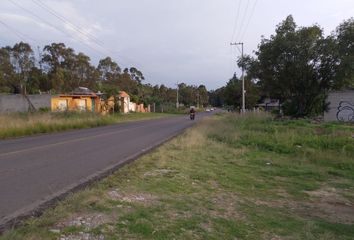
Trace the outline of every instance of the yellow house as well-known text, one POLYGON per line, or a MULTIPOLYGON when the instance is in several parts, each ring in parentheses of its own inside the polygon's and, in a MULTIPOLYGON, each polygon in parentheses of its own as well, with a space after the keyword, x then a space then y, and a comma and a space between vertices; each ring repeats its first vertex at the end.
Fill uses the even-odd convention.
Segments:
POLYGON ((100 97, 93 93, 94 94, 73 94, 61 95, 52 97, 51 102, 51 110, 54 111, 83 111, 100 113, 101 111, 101 101, 100 97))
POLYGON ((85 87, 77 87, 72 93, 68 94, 64 94, 52 97, 51 102, 51 111, 80 111, 100 113, 104 115, 110 113, 114 112, 114 108, 115 102, 114 97, 104 98, 105 94, 99 93, 95 93, 89 89, 85 87))

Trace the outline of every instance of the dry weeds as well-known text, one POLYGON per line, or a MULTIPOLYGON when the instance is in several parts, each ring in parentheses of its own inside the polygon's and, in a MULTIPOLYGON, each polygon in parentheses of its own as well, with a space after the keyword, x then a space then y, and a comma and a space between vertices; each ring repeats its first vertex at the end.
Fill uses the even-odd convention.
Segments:
POLYGON ((158 198, 155 196, 151 194, 147 193, 128 193, 119 191, 119 189, 114 189, 107 192, 107 195, 110 200, 119 201, 129 203, 140 203, 146 206, 150 205, 155 204, 158 202, 158 198))

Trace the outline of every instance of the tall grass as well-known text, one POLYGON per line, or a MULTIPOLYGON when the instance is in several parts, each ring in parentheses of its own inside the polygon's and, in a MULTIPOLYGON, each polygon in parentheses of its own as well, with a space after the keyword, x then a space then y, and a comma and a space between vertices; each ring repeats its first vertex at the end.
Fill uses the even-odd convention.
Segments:
POLYGON ((106 116, 102 116, 97 114, 89 113, 68 112, 58 113, 39 112, 35 113, 22 113, 0 114, 0 139, 4 139, 14 137, 33 135, 35 134, 44 133, 56 132, 74 129, 88 128, 107 125, 125 121, 129 121, 143 119, 148 119, 158 117, 168 116, 168 114, 138 113, 126 114, 115 114, 106 116))

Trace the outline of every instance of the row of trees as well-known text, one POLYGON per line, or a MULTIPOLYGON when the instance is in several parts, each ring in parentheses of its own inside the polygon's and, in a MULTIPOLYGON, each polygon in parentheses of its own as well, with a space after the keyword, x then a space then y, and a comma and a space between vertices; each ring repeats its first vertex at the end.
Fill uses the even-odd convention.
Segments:
MULTIPOLYGON (((242 80, 235 75, 227 82, 226 86, 220 88, 209 92, 209 100, 211 105, 219 107, 223 106, 227 106, 230 108, 238 109, 242 104, 242 80)), ((246 91, 245 100, 246 103, 245 106, 247 109, 251 109, 260 101, 261 89, 249 75, 246 75, 244 81, 245 79, 245 87, 246 91)))
MULTIPOLYGON (((152 85, 142 83, 145 79, 143 73, 135 67, 126 68, 122 69, 116 62, 109 57, 100 60, 97 66, 93 66, 90 61, 90 57, 81 52, 77 54, 71 47, 66 47, 64 43, 53 43, 44 47, 39 58, 36 59, 33 49, 28 43, 20 42, 11 47, 8 46, 0 48, 0 93, 19 93, 34 94, 42 92, 61 93, 70 92, 80 86, 87 87, 95 91, 100 91, 112 95, 116 94, 119 90, 123 90, 129 93, 133 101, 141 103, 155 103, 159 104, 164 103, 176 103, 177 90, 163 85, 152 86, 152 85)), ((180 102, 186 105, 193 105, 197 104, 206 105, 208 102, 208 96, 207 91, 204 85, 196 86, 192 86, 182 83, 179 86, 179 98, 180 102)))
MULTIPOLYGON (((298 27, 291 15, 276 27, 275 34, 267 38, 262 38, 254 57, 248 56, 238 60, 238 65, 245 68, 247 73, 246 80, 246 101, 247 107, 252 107, 258 101, 266 97, 279 99, 283 105, 284 114, 299 117, 321 114, 326 107, 326 97, 329 91, 347 88, 354 88, 354 18, 349 19, 340 24, 330 36, 325 37, 320 26, 316 25, 308 27, 298 27)), ((211 93, 210 97, 214 101, 240 107, 241 89, 241 83, 235 75, 226 86, 211 93)))

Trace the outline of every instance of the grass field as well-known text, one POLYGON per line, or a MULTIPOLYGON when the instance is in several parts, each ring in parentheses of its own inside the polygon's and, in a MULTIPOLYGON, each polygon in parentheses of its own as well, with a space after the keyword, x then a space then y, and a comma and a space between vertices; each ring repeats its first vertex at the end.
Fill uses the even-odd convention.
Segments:
POLYGON ((73 195, 53 209, 46 211, 42 217, 30 219, 25 225, 4 234, 0 239, 25 239, 29 240, 40 239, 274 239, 354 239, 354 126, 335 124, 313 124, 305 120, 276 121, 266 115, 251 115, 242 117, 238 115, 218 115, 204 120, 195 127, 149 154, 129 165, 124 167, 108 178, 83 191, 73 195))
POLYGON ((104 116, 90 113, 67 112, 59 113, 38 112, 36 113, 22 113, 0 114, 0 139, 4 139, 13 137, 26 136, 41 133, 47 133, 56 132, 74 129, 89 128, 91 127, 102 126, 122 122, 157 118, 167 116, 170 114, 148 113, 116 114, 104 116))

